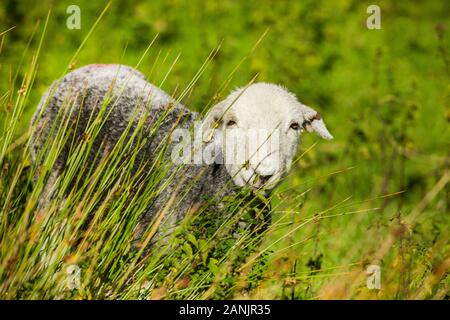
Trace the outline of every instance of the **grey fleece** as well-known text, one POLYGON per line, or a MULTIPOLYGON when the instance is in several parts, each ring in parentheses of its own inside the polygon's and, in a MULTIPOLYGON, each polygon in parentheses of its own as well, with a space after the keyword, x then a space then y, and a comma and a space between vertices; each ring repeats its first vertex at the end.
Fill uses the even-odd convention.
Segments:
MULTIPOLYGON (((32 121, 36 128, 31 140, 31 155, 34 163, 39 150, 50 137, 52 124, 62 119, 57 117, 61 108, 66 108, 65 114, 69 114, 70 122, 76 124, 73 141, 80 144, 86 137, 84 136, 88 125, 98 113, 106 97, 111 97, 106 109, 109 114, 93 145, 89 155, 89 163, 95 163, 96 155, 99 151, 103 152, 105 145, 111 147, 117 142, 133 118, 133 112, 137 112, 131 131, 135 128, 140 117, 145 115, 147 110, 149 110, 145 125, 149 138, 145 145, 138 153, 136 164, 149 160, 148 170, 151 170, 152 161, 155 157, 155 151, 162 145, 169 145, 168 155, 173 147, 169 142, 170 133, 176 128, 190 128, 198 117, 197 113, 190 111, 160 89, 146 81, 144 75, 132 68, 121 65, 105 65, 95 64, 80 68, 55 81, 43 96, 32 121), (158 121, 162 121, 155 132, 151 133, 158 121)), ((205 198, 212 197, 221 189, 218 199, 226 195, 232 195, 236 192, 223 165, 211 164, 213 165, 187 165, 180 170, 164 190, 140 217, 141 225, 136 235, 140 236, 157 212, 163 208, 174 192, 182 192, 176 186, 185 186, 196 179, 200 179, 188 190, 182 190, 185 194, 177 199, 171 209, 175 210, 168 225, 172 225, 185 216, 189 209, 197 205, 205 198)), ((48 183, 50 188, 55 179, 62 171, 66 165, 70 147, 68 142, 61 152, 48 183)), ((44 195, 44 203, 52 195, 48 189, 44 195)), ((171 165, 167 176, 177 169, 171 165)))

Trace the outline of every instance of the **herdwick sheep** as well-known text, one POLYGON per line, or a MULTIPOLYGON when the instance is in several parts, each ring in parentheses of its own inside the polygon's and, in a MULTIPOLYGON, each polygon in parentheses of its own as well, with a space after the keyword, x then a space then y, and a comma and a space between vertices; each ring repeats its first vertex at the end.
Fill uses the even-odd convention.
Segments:
MULTIPOLYGON (((173 155, 173 150, 180 145, 179 133, 196 127, 200 133, 200 139, 194 139, 192 156, 180 159, 186 163, 181 169, 175 165, 170 166, 167 176, 177 170, 175 178, 169 181, 141 216, 137 236, 139 237, 155 216, 171 199, 173 193, 184 193, 170 209, 174 212, 166 218, 172 227, 203 199, 212 198, 218 199, 216 203, 220 209, 220 201, 224 196, 236 194, 236 190, 247 188, 269 194, 287 173, 292 162, 303 128, 326 139, 332 138, 318 112, 300 103, 292 93, 277 85, 266 83, 256 83, 232 92, 226 99, 213 106, 202 121, 198 114, 187 109, 163 91, 146 81, 144 75, 128 66, 95 64, 80 68, 55 81, 43 96, 32 121, 35 129, 31 139, 31 159, 39 166, 37 155, 55 130, 51 130, 63 107, 75 127, 70 141, 82 143, 88 124, 100 111, 102 105, 108 96, 106 119, 95 140, 89 155, 90 164, 96 163, 99 150, 106 149, 105 145, 114 146, 126 129, 131 120, 135 127, 140 117, 146 114, 145 127, 150 137, 137 154, 136 166, 147 161, 149 171, 157 150, 162 144, 169 145, 166 156, 173 155), (197 155, 204 156, 206 150, 213 150, 212 161, 194 161, 197 155), (184 186, 193 181, 189 190, 180 190, 180 185, 184 186), (151 132, 157 123, 157 132, 151 132)), ((43 204, 52 195, 55 180, 64 170, 70 151, 68 142, 53 167, 43 198, 43 204)))

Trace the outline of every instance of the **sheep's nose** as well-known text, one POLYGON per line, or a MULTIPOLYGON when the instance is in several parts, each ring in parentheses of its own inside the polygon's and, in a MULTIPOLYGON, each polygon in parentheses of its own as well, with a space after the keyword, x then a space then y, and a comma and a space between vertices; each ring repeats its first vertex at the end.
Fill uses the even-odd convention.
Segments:
POLYGON ((276 172, 276 170, 275 166, 271 166, 262 164, 256 170, 256 174, 258 175, 260 183, 264 184, 268 182, 268 180, 274 176, 276 172))
POLYGON ((262 184, 264 184, 274 175, 261 175, 263 176, 259 176, 259 179, 262 184))

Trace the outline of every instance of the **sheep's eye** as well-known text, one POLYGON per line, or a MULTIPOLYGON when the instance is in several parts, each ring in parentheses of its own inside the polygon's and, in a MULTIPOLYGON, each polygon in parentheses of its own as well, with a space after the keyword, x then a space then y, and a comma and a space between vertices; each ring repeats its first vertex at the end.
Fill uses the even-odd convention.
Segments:
POLYGON ((236 123, 234 120, 229 120, 226 124, 227 127, 231 127, 237 124, 236 123))
POLYGON ((290 129, 296 130, 296 131, 300 129, 300 125, 297 123, 293 123, 290 125, 290 129))
POLYGON ((213 121, 214 120, 211 125, 212 128, 215 129, 219 127, 221 122, 219 118, 215 117, 214 117, 213 121))

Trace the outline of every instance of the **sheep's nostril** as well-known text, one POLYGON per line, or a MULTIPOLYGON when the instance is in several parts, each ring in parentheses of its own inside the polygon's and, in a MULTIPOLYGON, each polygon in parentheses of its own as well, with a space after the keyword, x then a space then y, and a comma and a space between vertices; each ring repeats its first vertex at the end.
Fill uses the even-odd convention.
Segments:
POLYGON ((260 176, 260 182, 264 184, 269 180, 270 180, 270 178, 274 175, 264 175, 260 176))

